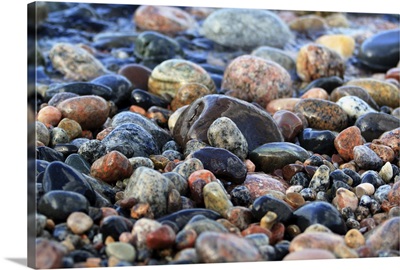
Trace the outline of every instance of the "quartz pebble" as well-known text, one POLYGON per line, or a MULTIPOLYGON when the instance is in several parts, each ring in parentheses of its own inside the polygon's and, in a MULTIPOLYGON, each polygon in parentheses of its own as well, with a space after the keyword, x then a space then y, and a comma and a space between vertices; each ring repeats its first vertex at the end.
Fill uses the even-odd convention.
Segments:
POLYGON ((120 260, 129 262, 133 262, 136 256, 136 251, 134 247, 131 244, 119 242, 115 242, 113 243, 109 243, 106 248, 105 253, 110 257, 112 256, 120 260))
POLYGON ((73 233, 78 234, 82 234, 89 230, 93 225, 93 221, 91 217, 86 214, 82 212, 75 212, 68 216, 67 221, 67 225, 68 227, 73 233))
POLYGON ((341 98, 335 103, 337 104, 347 113, 350 118, 355 120, 359 117, 369 112, 375 112, 375 110, 370 107, 366 102, 359 98, 354 96, 346 96, 341 98))

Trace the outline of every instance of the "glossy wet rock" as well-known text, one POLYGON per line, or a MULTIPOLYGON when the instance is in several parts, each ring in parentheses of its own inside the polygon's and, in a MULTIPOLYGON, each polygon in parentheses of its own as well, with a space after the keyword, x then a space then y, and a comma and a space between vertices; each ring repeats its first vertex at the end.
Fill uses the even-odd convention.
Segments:
POLYGON ((334 145, 336 149, 340 155, 344 160, 352 160, 354 157, 353 148, 356 146, 363 145, 365 141, 361 134, 361 133, 360 129, 356 126, 351 126, 341 131, 337 136, 334 141, 334 145))
POLYGON ((160 96, 164 96, 172 98, 175 97, 176 93, 180 87, 187 83, 199 83, 205 85, 211 93, 215 93, 216 91, 215 85, 209 74, 199 65, 191 61, 180 59, 170 59, 165 61, 164 61, 153 69, 150 77, 148 83, 149 92, 160 96))
POLYGON ((35 267, 40 268, 59 268, 63 267, 63 258, 67 251, 66 247, 60 243, 53 240, 43 239, 39 239, 35 245, 35 259, 36 257, 35 263, 35 267))
POLYGON ((118 75, 119 74, 125 77, 130 81, 132 85, 132 89, 137 89, 148 90, 148 80, 151 74, 152 70, 147 67, 143 65, 137 64, 125 64, 127 65, 123 65, 118 71, 118 75))
POLYGON ((261 260, 261 256, 259 252, 255 246, 251 245, 248 241, 233 234, 227 234, 212 232, 205 232, 197 238, 195 246, 196 250, 201 262, 209 263, 232 262, 243 262, 256 261, 261 260))
POLYGON ((174 230, 169 226, 165 225, 162 225, 162 226, 146 235, 146 241, 147 247, 151 248, 152 249, 161 249, 165 248, 172 247, 175 242, 176 235, 174 230))
POLYGON ((325 130, 340 131, 347 127, 348 123, 347 115, 345 111, 338 105, 330 101, 323 100, 317 99, 303 99, 296 104, 295 108, 295 112, 302 114, 306 118, 310 128, 325 130))
POLYGON ((220 117, 213 122, 210 126, 207 132, 207 136, 208 140, 213 147, 217 147, 225 149, 231 152, 243 160, 247 157, 248 151, 248 145, 246 139, 236 125, 232 120, 226 117, 220 117))
POLYGON ((302 46, 297 56, 296 67, 298 76, 305 82, 309 82, 319 78, 333 76, 337 76, 343 78, 345 69, 345 64, 342 58, 336 51, 332 50, 325 46, 313 43, 302 46))
POLYGON ((367 142, 371 142, 375 139, 377 139, 386 132, 393 130, 399 127, 399 119, 391 115, 379 112, 370 112, 358 118, 354 125, 358 127, 361 131, 361 135, 364 137, 367 142))
POLYGON ((346 233, 346 226, 339 212, 335 207, 330 204, 326 202, 321 202, 315 201, 304 205, 293 212, 293 219, 296 225, 303 231, 310 225, 318 223, 323 225, 329 228, 335 233, 342 235, 346 233))
POLYGON ((81 212, 88 213, 89 209, 89 203, 87 199, 82 195, 78 193, 70 191, 57 190, 53 190, 48 192, 43 195, 39 201, 38 206, 38 211, 47 217, 56 221, 65 221, 71 213, 76 212, 81 212))
POLYGON ((56 43, 52 48, 49 55, 51 61, 54 68, 56 69, 64 75, 66 79, 70 79, 80 81, 80 80, 85 81, 90 80, 99 76, 103 75, 108 72, 98 59, 85 50, 75 45, 70 44, 66 43, 56 43))
POLYGON ((134 14, 133 19, 136 25, 139 29, 146 30, 151 30, 160 32, 166 34, 175 35, 180 32, 190 29, 196 28, 197 24, 196 22, 190 14, 183 10, 179 8, 175 7, 143 5, 136 10, 134 14))
POLYGON ((379 32, 364 41, 360 47, 360 51, 358 55, 358 59, 366 66, 371 69, 381 71, 385 71, 397 65, 399 61, 399 57, 400 33, 398 29, 388 30, 379 32))
POLYGON ((347 82, 345 86, 357 86, 361 87, 367 91, 370 96, 374 99, 379 106, 388 106, 394 108, 399 107, 399 100, 400 96, 399 91, 396 86, 390 83, 383 81, 371 78, 363 78, 359 79, 353 79, 347 82))
POLYGON ((269 114, 261 110, 253 105, 241 100, 221 95, 208 95, 197 100, 184 110, 178 118, 173 130, 173 134, 174 138, 181 146, 191 139, 196 139, 208 143, 207 132, 211 124, 219 117, 227 117, 231 119, 242 133, 248 142, 248 150, 251 151, 255 148, 265 143, 273 141, 283 141, 282 135, 275 122, 269 114), (247 129, 249 124, 253 127, 251 130, 247 129))
POLYGON ((264 45, 281 48, 293 37, 287 25, 277 16, 271 12, 266 10, 236 9, 230 9, 226 8, 215 11, 208 16, 204 22, 201 29, 201 34, 219 44, 229 47, 253 49, 259 46, 264 45))
POLYGON ((250 102, 255 102, 264 107, 272 100, 279 98, 290 97, 292 93, 292 82, 289 74, 283 67, 276 63, 262 58, 250 55, 245 55, 235 58, 227 67, 224 73, 224 77, 221 88, 229 90, 226 94, 250 102))
POLYGON ((97 179, 110 183, 130 177, 133 171, 133 168, 128 159, 124 155, 117 151, 111 151, 99 159, 94 162, 91 167, 90 174, 97 179))
POLYGON ((242 160, 227 150, 220 148, 210 147, 206 147, 192 153, 191 157, 199 159, 202 163, 205 169, 209 170, 218 177, 240 184, 244 181, 247 171, 246 167, 242 160))
POLYGON ((136 89, 131 92, 131 104, 139 106, 146 110, 153 106, 163 107, 167 107, 168 106, 168 102, 160 97, 152 94, 144 90, 138 89, 136 89))
POLYGON ((82 129, 92 129, 99 128, 106 120, 108 116, 109 112, 109 107, 107 103, 103 98, 96 96, 81 96, 79 97, 71 98, 64 101, 60 103, 57 107, 61 112, 64 118, 68 118, 74 120, 79 123, 82 129))
POLYGON ((108 100, 112 97, 112 89, 106 85, 98 84, 92 81, 93 82, 74 82, 56 85, 54 86, 50 86, 47 90, 45 94, 45 98, 52 99, 55 95, 66 92, 67 93, 74 93, 80 96, 87 95, 96 95, 108 100))
POLYGON ((367 113, 372 112, 377 112, 369 106, 366 102, 359 98, 354 96, 346 96, 341 98, 335 103, 337 104, 346 112, 350 119, 354 121, 355 120, 359 117, 367 113))
POLYGON ((117 74, 109 74, 98 77, 91 81, 92 83, 100 85, 107 87, 111 89, 111 95, 110 100, 114 102, 116 105, 120 105, 124 104, 129 97, 132 90, 132 83, 125 77, 121 75, 117 74))
POLYGON ((74 192, 78 193, 84 196, 91 204, 95 204, 96 197, 95 193, 91 185, 88 183, 83 174, 66 164, 58 161, 54 161, 46 167, 43 177, 43 188, 45 192, 48 192, 56 190, 62 190, 74 192))
POLYGON ((334 132, 327 130, 321 130, 310 128, 306 128, 301 132, 299 133, 298 137, 301 148, 302 146, 306 150, 311 151, 314 153, 325 153, 331 156, 335 152, 334 141, 336 137, 334 132))
POLYGON ((251 161, 255 164, 257 169, 267 173, 273 172, 275 169, 279 169, 283 167, 288 164, 296 162, 298 160, 302 162, 309 157, 309 153, 303 148, 295 144, 287 142, 276 142, 274 143, 267 143, 253 150, 249 155, 251 161))
POLYGON ((212 210, 203 208, 193 208, 191 209, 186 209, 180 210, 176 212, 162 217, 157 220, 160 222, 167 221, 171 221, 176 223, 181 230, 194 216, 201 215, 209 219, 214 220, 221 218, 220 214, 212 210))
POLYGON ((37 121, 38 121, 46 125, 47 126, 57 126, 60 121, 62 118, 62 114, 58 108, 51 106, 47 106, 39 110, 37 117, 37 121))
POLYGON ((256 220, 261 220, 268 211, 274 212, 277 216, 276 222, 288 222, 292 216, 292 210, 290 206, 284 201, 273 197, 269 195, 265 195, 256 199, 253 203, 252 209, 251 209, 254 216, 256 220))
POLYGON ((280 110, 273 114, 273 118, 277 123, 277 124, 280 129, 282 134, 287 142, 293 142, 296 137, 303 129, 304 128, 302 120, 295 114, 289 111, 285 110, 280 110))

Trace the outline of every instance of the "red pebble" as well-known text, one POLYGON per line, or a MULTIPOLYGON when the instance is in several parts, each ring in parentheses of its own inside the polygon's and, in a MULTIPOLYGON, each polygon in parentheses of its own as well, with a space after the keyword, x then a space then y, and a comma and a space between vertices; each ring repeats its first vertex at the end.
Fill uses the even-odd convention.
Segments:
POLYGON ((121 180, 125 178, 130 177, 133 172, 133 168, 130 163, 129 159, 119 152, 117 151, 111 151, 111 152, 98 159, 92 164, 90 173, 94 178, 99 179, 108 183, 117 182, 115 181, 121 180))
POLYGON ((162 226, 146 235, 146 242, 147 246, 151 249, 163 249, 171 247, 175 242, 176 235, 174 231, 171 227, 166 225, 162 225, 162 226))

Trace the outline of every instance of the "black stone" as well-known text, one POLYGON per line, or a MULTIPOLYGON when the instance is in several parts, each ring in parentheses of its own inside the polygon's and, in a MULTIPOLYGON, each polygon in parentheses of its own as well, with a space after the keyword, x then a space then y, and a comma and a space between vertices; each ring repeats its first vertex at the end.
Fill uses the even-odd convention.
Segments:
POLYGON ((337 169, 333 171, 329 174, 330 182, 332 183, 336 181, 340 181, 345 183, 351 186, 353 185, 353 179, 348 175, 344 172, 341 170, 337 169))
POLYGON ((289 180, 290 185, 300 185, 304 187, 308 187, 310 183, 311 179, 308 177, 306 173, 302 172, 298 172, 289 180))
POLYGON ((67 157, 65 161, 66 164, 72 167, 82 173, 86 174, 90 174, 90 169, 91 165, 79 154, 75 153, 77 154, 72 154, 67 157))
POLYGON ((92 83, 105 86, 110 88, 112 91, 110 100, 114 102, 117 106, 119 106, 123 104, 125 105, 129 105, 127 101, 129 100, 132 89, 132 85, 130 81, 125 77, 121 75, 115 74, 109 74, 98 77, 91 81, 92 83))
POLYGON ((336 191, 340 188, 344 188, 348 190, 352 191, 352 190, 351 186, 345 183, 346 182, 338 181, 334 181, 331 188, 331 193, 332 197, 335 197, 336 193, 336 191))
POLYGON ((194 208, 190 209, 184 209, 168 215, 157 219, 158 222, 171 221, 175 223, 179 228, 180 231, 193 217, 197 215, 201 215, 209 219, 214 220, 221 218, 220 214, 212 210, 207 209, 203 208, 194 208))
POLYGON ((350 169, 346 168, 345 167, 342 171, 347 175, 351 177, 353 181, 352 185, 350 186, 354 187, 358 186, 361 182, 361 176, 356 172, 350 169))
POLYGON ((234 205, 239 206, 249 207, 250 206, 252 202, 251 195, 249 189, 245 186, 240 185, 240 186, 235 187, 230 193, 231 197, 231 201, 234 205))
POLYGON ((259 197, 253 202, 252 209, 251 209, 254 216, 256 220, 261 220, 262 217, 269 211, 275 212, 277 215, 277 221, 275 222, 281 222, 285 223, 289 221, 291 219, 292 215, 292 211, 290 206, 285 202, 269 195, 264 195, 260 197, 259 197))
POLYGON ((365 66, 373 70, 382 71, 386 71, 391 68, 395 67, 399 63, 400 47, 400 29, 398 28, 396 29, 388 30, 380 32, 372 36, 364 41, 361 46, 359 52, 358 56, 358 60, 365 66))
POLYGON ((56 224, 53 231, 52 236, 57 240, 61 242, 61 241, 65 240, 68 236, 73 234, 71 230, 70 230, 65 222, 57 224, 56 224))
POLYGON ((225 180, 239 184, 243 183, 247 174, 247 170, 246 166, 241 159, 229 151, 225 149, 212 147, 205 147, 192 153, 192 157, 199 159, 202 163, 205 169, 210 170, 216 177, 221 178, 225 180))
POLYGON ((50 164, 46 169, 44 173, 43 180, 43 187, 45 192, 56 190, 72 191, 80 194, 86 197, 90 204, 92 205, 96 202, 96 197, 94 191, 92 187, 86 180, 83 174, 70 166, 64 163, 57 161, 50 164))
POLYGON ((157 106, 165 108, 169 105, 169 102, 161 97, 155 95, 144 90, 138 89, 136 89, 131 92, 130 99, 132 105, 136 105, 141 107, 146 110, 153 106, 157 106))
POLYGON ((90 141, 90 139, 86 138, 75 138, 77 139, 73 139, 73 140, 69 142, 72 144, 78 147, 79 149, 82 145, 83 144, 90 141))
POLYGON ((76 212, 81 212, 88 213, 89 203, 87 199, 82 195, 78 193, 70 191, 54 190, 49 192, 45 193, 39 201, 38 206, 38 212, 46 216, 47 218, 52 219, 56 222, 59 221, 65 221, 71 213, 76 212))
POLYGON ((331 155, 336 151, 334 144, 335 135, 332 131, 328 130, 318 130, 310 128, 304 128, 303 132, 299 133, 298 137, 300 145, 305 149, 313 152, 314 153, 324 154, 331 155))
POLYGON ((360 130, 362 135, 368 143, 373 141, 371 140, 377 139, 385 132, 395 129, 399 127, 399 120, 397 117, 383 113, 379 112, 370 112, 361 116, 356 120, 355 124, 360 130))
POLYGON ((104 218, 102 223, 100 227, 100 233, 102 233, 103 237, 103 242, 109 236, 111 236, 115 241, 119 241, 119 236, 124 232, 131 232, 134 224, 128 219, 124 217, 118 216, 109 216, 104 218))
POLYGON ((41 147, 37 147, 37 159, 42 160, 49 161, 47 162, 60 161, 64 161, 65 159, 62 153, 59 152, 49 147, 45 146, 39 146, 41 147))
POLYGON ((342 86, 344 82, 343 81, 340 77, 336 76, 332 76, 330 77, 325 77, 317 79, 311 82, 304 88, 300 91, 299 96, 303 94, 308 90, 314 88, 321 88, 325 90, 330 94, 335 88, 342 86))
POLYGON ((110 87, 103 85, 87 82, 72 82, 74 83, 61 84, 48 89, 45 94, 45 98, 49 100, 56 94, 64 92, 68 92, 76 94, 81 96, 86 95, 94 95, 102 97, 106 100, 110 100, 112 96, 112 90, 110 87))
POLYGON ((284 241, 277 243, 274 247, 275 251, 275 255, 274 260, 279 261, 280 261, 289 253, 289 249, 290 243, 289 241, 284 241))
POLYGON ((45 171, 46 167, 50 164, 48 161, 42 160, 36 160, 36 174, 38 174, 45 171))
POLYGON ((77 153, 78 151, 78 147, 75 145, 68 143, 59 143, 54 146, 53 149, 63 154, 66 158, 71 154, 77 153))
POLYGON ((372 184, 375 188, 376 189, 385 184, 385 183, 383 180, 376 171, 372 171, 370 170, 366 172, 361 176, 361 183, 368 183, 372 184))
POLYGON ((328 203, 319 201, 315 201, 306 204, 302 206, 293 212, 293 222, 303 231, 310 225, 318 223, 327 227, 335 233, 343 235, 348 231, 339 211, 335 207, 328 203))

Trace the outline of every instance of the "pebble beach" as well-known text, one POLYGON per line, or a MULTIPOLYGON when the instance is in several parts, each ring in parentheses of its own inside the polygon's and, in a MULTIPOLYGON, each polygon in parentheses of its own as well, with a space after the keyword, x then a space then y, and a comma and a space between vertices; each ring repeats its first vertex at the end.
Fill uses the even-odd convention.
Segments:
POLYGON ((36 65, 27 70, 36 76, 35 84, 28 89, 28 133, 28 153, 35 157, 28 161, 30 195, 34 200, 33 230, 36 268, 75 268, 274 261, 400 257, 400 65, 399 61, 400 33, 399 14, 370 14, 249 9, 41 2, 37 4, 37 50, 28 51, 28 60, 36 59, 36 65))

